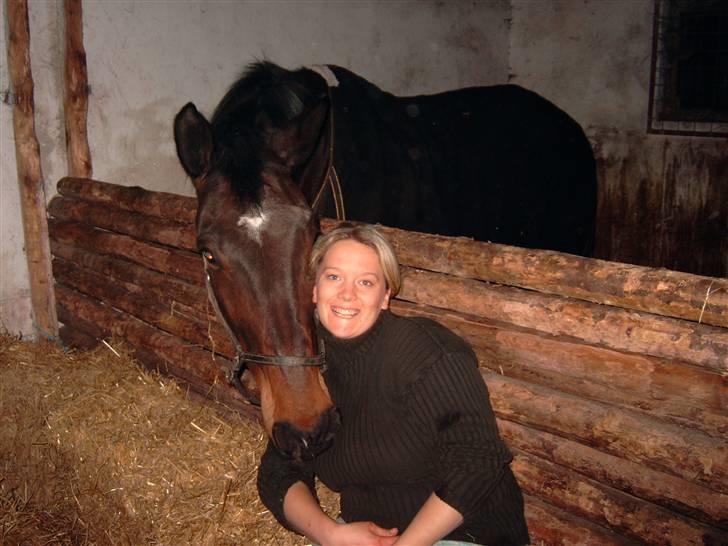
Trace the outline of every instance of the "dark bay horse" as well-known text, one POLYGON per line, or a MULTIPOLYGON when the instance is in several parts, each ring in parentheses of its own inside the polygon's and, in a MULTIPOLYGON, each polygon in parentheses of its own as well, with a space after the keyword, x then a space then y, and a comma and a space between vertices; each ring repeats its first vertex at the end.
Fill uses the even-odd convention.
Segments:
POLYGON ((265 428, 280 452, 295 458, 310 458, 327 445, 339 420, 320 375, 321 358, 312 323, 311 280, 306 275, 307 256, 319 229, 319 214, 447 235, 466 235, 481 240, 585 254, 592 248, 596 199, 595 165, 591 148, 579 125, 551 103, 529 91, 511 85, 459 90, 430 96, 394 97, 345 69, 333 66, 289 71, 268 62, 253 64, 225 95, 209 121, 190 102, 175 116, 174 131, 178 157, 196 189, 198 246, 205 262, 211 298, 238 347, 238 362, 247 364, 259 388, 265 428))

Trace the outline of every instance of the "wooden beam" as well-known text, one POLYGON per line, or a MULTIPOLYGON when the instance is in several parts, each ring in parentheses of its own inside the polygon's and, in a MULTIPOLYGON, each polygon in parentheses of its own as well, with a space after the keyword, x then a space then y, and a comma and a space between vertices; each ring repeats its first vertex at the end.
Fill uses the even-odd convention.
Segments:
POLYGON ((225 330, 217 321, 212 309, 205 315, 169 297, 157 297, 154 293, 144 287, 120 281, 109 283, 107 277, 86 269, 79 268, 71 262, 57 258, 53 260, 53 270, 56 281, 83 294, 135 317, 159 329, 174 335, 197 346, 206 348, 231 359, 235 356, 235 349, 225 330))
POLYGON ((8 67, 14 100, 13 117, 18 182, 20 191, 21 209, 35 331, 39 338, 56 338, 58 331, 58 326, 51 273, 48 227, 46 219, 46 202, 41 165, 39 146, 35 131, 34 116, 34 85, 31 71, 28 11, 26 0, 7 0, 6 7, 8 26, 8 67))
MULTIPOLYGON (((550 251, 525 249, 465 239, 410 232, 393 228, 378 226, 392 241, 403 264, 416 268, 557 295, 585 300, 594 303, 619 307, 728 328, 728 279, 711 278, 679 272, 603 261, 550 251)), ((58 183, 58 192, 64 195, 108 203, 127 210, 183 222, 194 222, 196 203, 195 198, 120 186, 89 180, 66 178, 58 183)), ((324 231, 330 230, 338 222, 324 218, 321 223, 324 231)))
POLYGON ((555 336, 566 336, 594 345, 670 359, 677 359, 721 373, 728 371, 728 330, 723 328, 592 303, 587 301, 463 278, 403 266, 404 280, 398 299, 445 309, 451 309, 555 336))
POLYGON ((142 241, 129 236, 95 228, 84 224, 51 220, 49 224, 51 237, 58 243, 73 245, 85 250, 108 256, 121 256, 145 267, 201 286, 205 284, 202 260, 198 255, 191 252, 142 241))
POLYGON ((524 493, 525 514, 532 544, 536 546, 557 546, 578 545, 601 546, 640 546, 643 542, 631 540, 614 532, 545 502, 538 497, 524 493))
MULTIPOLYGON (((403 266, 404 285, 397 299, 443 309, 450 309, 554 336, 574 338, 590 344, 604 346, 617 350, 680 360, 721 373, 725 370, 728 351, 728 333, 725 329, 652 314, 636 312, 509 286, 503 286, 403 266)), ((198 284, 202 278, 201 262, 192 252, 195 245, 195 235, 191 225, 119 209, 104 204, 61 197, 55 197, 49 208, 52 215, 52 237, 58 241, 90 249, 102 254, 114 254, 198 284), (85 225, 85 221, 103 230, 85 225)))
POLYGON ((208 351, 146 323, 139 319, 84 295, 64 285, 57 284, 56 289, 59 305, 59 314, 64 322, 68 322, 74 328, 84 331, 84 324, 93 324, 96 330, 101 329, 109 337, 113 336, 121 338, 133 348, 136 356, 142 360, 151 368, 175 377, 188 385, 199 394, 224 403, 246 415, 253 416, 258 414, 258 410, 245 401, 234 386, 230 385, 222 375, 220 370, 221 364, 232 365, 220 356, 215 357, 208 351))
POLYGON ((97 254, 88 250, 56 242, 52 238, 51 249, 55 260, 59 258, 76 264, 79 269, 88 269, 104 276, 109 280, 132 284, 141 287, 152 294, 152 299, 163 300, 170 302, 177 302, 195 310, 199 313, 207 315, 214 314, 204 286, 192 283, 157 272, 125 259, 97 254))
POLYGON ((174 220, 127 211, 111 205, 97 202, 86 201, 64 196, 56 196, 52 200, 48 208, 49 215, 57 220, 78 222, 132 236, 137 239, 148 241, 196 252, 196 234, 194 225, 187 223, 181 223, 174 220))
MULTIPOLYGON (((401 262, 410 266, 464 278, 469 278, 573 298, 707 324, 728 327, 728 279, 707 277, 674 271, 611 262, 551 251, 528 249, 478 241, 461 237, 449 237, 413 232, 382 226, 377 226, 392 241, 401 262)), ((338 222, 328 219, 322 219, 323 230, 331 229, 338 222)))
POLYGON ((138 187, 124 186, 93 180, 68 177, 60 180, 57 185, 58 194, 66 196, 111 205, 127 211, 173 220, 184 223, 194 223, 197 206, 196 198, 163 192, 154 192, 138 187))
POLYGON ((513 470, 523 490, 567 511, 609 528, 620 534, 642 543, 657 546, 667 544, 720 544, 725 535, 724 531, 695 521, 618 490, 603 485, 565 468, 529 454, 516 451, 512 465, 513 470))
POLYGON ((515 422, 527 427, 570 438, 605 452, 700 485, 723 494, 728 494, 728 446, 723 438, 713 438, 699 431, 664 422, 647 414, 562 393, 556 390, 481 371, 489 389, 492 405, 499 418, 515 422))
POLYGON ((391 308, 398 314, 428 317, 443 324, 466 340, 475 350, 480 366, 491 372, 556 389, 562 392, 594 400, 632 408, 689 428, 696 428, 716 438, 725 437, 728 432, 728 416, 726 412, 726 377, 700 366, 690 366, 678 360, 670 360, 593 345, 561 336, 551 336, 531 330, 516 328, 506 323, 418 304, 394 300, 391 308))
POLYGON ((581 475, 677 513, 682 514, 711 526, 728 529, 728 496, 679 477, 650 469, 646 465, 632 462, 620 457, 608 454, 579 442, 500 418, 498 425, 502 437, 511 449, 529 453, 539 458, 572 470, 581 475))
POLYGON ((64 108, 66 139, 68 172, 70 176, 87 177, 92 176, 92 164, 87 135, 88 89, 86 57, 83 41, 82 0, 64 0, 65 39, 64 88, 64 108))

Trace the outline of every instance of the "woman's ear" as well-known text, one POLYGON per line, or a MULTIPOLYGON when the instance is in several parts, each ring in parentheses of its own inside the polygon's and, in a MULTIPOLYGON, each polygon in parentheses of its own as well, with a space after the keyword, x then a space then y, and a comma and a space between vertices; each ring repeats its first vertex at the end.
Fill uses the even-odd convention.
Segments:
POLYGON ((390 289, 387 289, 381 307, 382 310, 388 309, 391 291, 390 289))
POLYGON ((317 302, 317 288, 315 283, 312 290, 312 301, 315 305, 317 302))

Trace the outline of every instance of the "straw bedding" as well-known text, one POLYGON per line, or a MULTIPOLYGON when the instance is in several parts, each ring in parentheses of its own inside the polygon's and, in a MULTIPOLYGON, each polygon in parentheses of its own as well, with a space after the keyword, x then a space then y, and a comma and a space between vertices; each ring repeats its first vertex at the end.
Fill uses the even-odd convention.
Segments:
MULTIPOLYGON (((308 541, 281 528, 258 499, 255 483, 257 465, 266 441, 260 425, 223 409, 190 397, 177 383, 138 366, 123 352, 123 347, 111 342, 119 357, 103 346, 88 352, 65 352, 54 345, 29 343, 0 334, 0 545, 243 545, 304 545, 308 541)), ((337 513, 337 496, 320 486, 319 493, 327 513, 337 513)))

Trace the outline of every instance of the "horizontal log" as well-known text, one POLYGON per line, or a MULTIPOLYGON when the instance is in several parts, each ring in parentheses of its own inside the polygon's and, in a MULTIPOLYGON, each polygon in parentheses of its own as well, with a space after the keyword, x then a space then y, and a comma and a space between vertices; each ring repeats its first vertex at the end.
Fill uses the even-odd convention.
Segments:
MULTIPOLYGON (((652 368, 650 374, 656 374, 654 362, 647 363, 644 358, 634 355, 615 355, 598 348, 584 348, 576 344, 567 351, 562 351, 563 344, 570 345, 566 340, 542 341, 531 353, 535 355, 556 355, 555 360, 581 366, 582 376, 591 376, 603 383, 596 384, 588 395, 599 398, 599 392, 609 395, 611 401, 620 396, 624 404, 629 387, 643 389, 651 382, 627 374, 630 367, 634 365, 634 370, 644 370, 648 366, 652 368), (601 361, 599 376, 593 374, 592 361, 584 359, 584 354, 596 352, 597 361, 601 361), (619 364, 617 370, 610 375, 604 368, 615 363, 619 364), (618 358, 628 359, 621 363, 618 358)), ((720 386, 726 379, 714 375, 709 377, 709 387, 700 392, 700 386, 705 384, 706 380, 700 380, 699 370, 684 366, 667 366, 654 380, 659 384, 645 393, 644 400, 640 401, 638 392, 633 402, 650 411, 658 404, 665 404, 669 394, 662 383, 670 383, 684 392, 684 404, 692 407, 693 420, 705 423, 704 430, 720 432, 725 426, 725 419, 720 412, 725 410, 725 389, 720 386), (714 413, 707 411, 712 407, 716 408, 714 413), (690 386, 683 390, 681 384, 690 386)), ((182 286, 181 295, 190 295, 192 299, 204 297, 202 288, 190 289, 192 285, 150 271, 148 277, 155 277, 158 288, 162 294, 165 290, 164 279, 174 286, 182 286)), ((560 383, 562 389, 568 382, 561 372, 567 372, 573 375, 574 371, 557 368, 552 373, 551 382, 560 383)), ((484 333, 480 331, 464 336, 475 345, 482 344, 484 333)), ((514 362, 513 369, 526 370, 533 359, 519 359, 514 362)), ((661 414, 679 415, 680 403, 676 402, 673 409, 666 410, 661 414)), ((508 360, 503 358, 504 350, 490 357, 493 361, 501 363, 508 360)), ((508 336, 528 337, 528 333, 508 332, 508 336)), ((129 264, 138 271, 131 276, 139 276, 145 269, 129 264)), ((498 337, 503 339, 505 330, 499 330, 498 337)), ((575 385, 575 389, 584 389, 584 383, 575 385)), ((90 264, 96 266, 100 260, 91 260, 90 264)), ((544 367, 543 358, 539 365, 544 367)), ((146 282, 138 282, 142 287, 146 282)), ((188 297, 184 303, 190 303, 188 297)), ((512 345, 507 350, 512 352, 512 345)), ((488 354, 481 351, 479 355, 488 354)), ((104 273, 111 271, 105 268, 104 273)))
MULTIPOLYGON (((535 250, 477 241, 461 237, 449 237, 413 232, 382 226, 377 226, 392 242, 402 263, 408 266, 465 278, 475 279, 603 304, 728 328, 728 279, 700 276, 687 273, 605 261, 545 250, 535 250)), ((324 218, 322 226, 326 231, 338 222, 324 218)))
POLYGON ((119 256, 156 271, 176 277, 198 285, 203 285, 203 265, 200 257, 194 253, 141 241, 128 236, 93 228, 83 224, 51 220, 49 223, 51 240, 58 243, 74 246, 103 255, 119 256))
POLYGON ((548 387, 584 398, 630 407, 690 428, 696 428, 715 437, 724 437, 728 432, 728 413, 726 391, 728 377, 705 369, 679 362, 588 345, 569 339, 557 338, 533 332, 510 328, 506 325, 485 321, 476 317, 405 302, 394 301, 391 308, 400 314, 423 316, 440 322, 463 337, 475 350, 481 367, 495 373, 548 387))
POLYGON ((181 380, 198 393, 222 400, 244 413, 250 411, 249 405, 231 384, 230 386, 220 372, 220 367, 225 364, 221 356, 213 360, 211 353, 170 334, 157 329, 138 319, 83 295, 61 284, 56 284, 56 292, 59 305, 63 310, 64 317, 77 317, 83 321, 95 324, 107 331, 110 335, 120 337, 136 349, 141 349, 155 356, 161 364, 158 370, 181 380))
POLYGON ((196 250, 196 235, 194 225, 189 223, 182 223, 174 220, 125 211, 115 206, 61 196, 56 196, 51 201, 48 207, 49 215, 59 221, 69 221, 86 224, 152 242, 193 251, 196 250))
POLYGON ((85 332, 66 324, 62 324, 59 329, 59 338, 64 347, 69 348, 73 348, 85 350, 90 350, 96 347, 100 342, 97 338, 85 332))
POLYGON ((608 454, 572 440, 505 420, 497 420, 501 435, 510 448, 533 455, 574 471, 593 480, 714 527, 728 530, 728 496, 677 477, 650 469, 644 465, 631 462, 623 458, 608 454))
MULTIPOLYGON (((683 360, 698 366, 704 366, 722 373, 725 369, 728 352, 728 331, 723 329, 581 302, 516 289, 407 269, 401 299, 459 311, 542 331, 554 336, 571 336, 589 343, 610 346, 618 350, 653 355, 663 358, 683 360)), ((77 246, 105 255, 117 255, 155 270, 198 284, 202 283, 202 266, 199 258, 193 253, 146 243, 127 236, 92 229, 82 224, 51 221, 51 238, 57 242, 77 246)))
MULTIPOLYGON (((719 326, 728 327, 728 280, 586 258, 551 251, 527 249, 465 239, 418 233, 378 226, 392 240, 402 263, 409 266, 466 278, 470 278, 583 300, 719 326)), ((196 203, 194 198, 76 178, 64 178, 57 185, 60 194, 114 205, 126 210, 182 222, 194 222, 196 203)), ((337 223, 333 219, 322 219, 322 227, 327 230, 337 223)))
POLYGON ((60 195, 112 205, 124 210, 158 217, 185 223, 194 223, 197 205, 195 198, 170 193, 150 191, 137 186, 131 187, 114 184, 83 178, 66 177, 61 179, 56 186, 60 195))
POLYGON ((604 526, 641 543, 654 545, 673 544, 719 544, 725 533, 718 529, 698 522, 612 488, 606 487, 579 474, 526 453, 516 451, 512 465, 513 470, 523 490, 533 496, 537 496, 558 507, 604 526))
MULTIPOLYGON (((528 370, 521 378, 563 389, 568 386, 570 377, 577 377, 570 392, 582 392, 586 395, 611 402, 630 403, 659 415, 678 417, 685 412, 693 413, 692 419, 702 425, 703 429, 715 433, 725 429, 725 416, 707 411, 722 400, 725 379, 714 374, 706 374, 695 368, 666 364, 660 367, 653 361, 637 355, 616 354, 604 349, 587 347, 561 340, 550 340, 524 333, 489 327, 473 328, 473 323, 444 319, 445 324, 460 333, 478 349, 482 361, 491 361, 501 366, 509 361, 508 356, 519 349, 518 343, 503 343, 502 339, 522 338, 520 345, 527 354, 514 357, 511 368, 521 372, 528 370), (549 358, 556 363, 550 377, 544 380, 543 368, 549 364, 549 358), (636 393, 629 398, 628 393, 636 389, 636 393), (588 380, 598 379, 589 386, 588 380)), ((121 260, 85 253, 81 249, 57 248, 67 256, 95 271, 140 286, 135 291, 154 285, 161 291, 166 286, 175 293, 173 297, 167 296, 166 311, 174 313, 178 298, 184 305, 196 301, 199 309, 204 309, 209 317, 212 313, 207 305, 206 294, 203 289, 121 260)), ((145 294, 138 305, 140 313, 151 312, 142 303, 154 298, 154 294, 145 294)), ((230 348, 222 340, 219 350, 228 355, 230 348)), ((93 295, 102 300, 104 284, 93 295)), ((116 307, 124 304, 122 293, 115 302, 116 307)), ((164 321, 160 314, 155 320, 147 315, 147 321, 164 321)), ((190 336, 186 339, 200 343, 199 337, 190 336)), ((177 310, 184 314, 184 306, 178 306, 177 310)))
MULTIPOLYGON (((497 326, 478 324, 453 314, 445 315, 433 308, 423 308, 417 313, 437 319, 460 334, 476 348, 481 363, 495 371, 569 392, 609 402, 631 405, 661 416, 682 420, 713 434, 725 431, 727 418, 719 413, 721 409, 709 410, 721 400, 725 379, 715 374, 709 374, 693 367, 663 363, 638 355, 616 353, 606 350, 504 329, 497 326)), ((93 254, 62 245, 54 245, 54 252, 97 273, 128 284, 127 289, 133 293, 144 292, 138 296, 140 314, 147 322, 164 324, 169 314, 188 314, 184 306, 191 305, 205 317, 198 326, 201 333, 203 321, 216 323, 204 289, 122 260, 93 254), (159 301, 161 309, 154 317, 147 302, 159 301)), ((217 350, 230 357, 231 348, 218 328, 211 338, 219 342, 217 350)), ((410 315, 417 306, 395 301, 395 309, 410 315)), ((99 278, 93 295, 102 300, 106 284, 99 278)), ((133 313, 130 308, 124 308, 125 301, 123 292, 111 304, 133 313)), ((205 344, 198 336, 186 337, 181 330, 169 330, 196 343, 205 344)), ((85 293, 90 293, 74 283, 75 288, 85 293)), ((69 283, 63 276, 62 282, 69 283)))
POLYGON ((489 284, 474 280, 446 276, 431 272, 404 268, 404 283, 398 298, 407 301, 460 312, 543 332, 555 336, 567 336, 592 344, 610 347, 617 350, 650 355, 670 359, 677 359, 725 374, 728 360, 728 329, 595 304, 583 301, 538 293, 515 288, 489 284))
POLYGON ((73 263, 82 268, 90 270, 114 280, 142 287, 156 299, 171 302, 171 307, 177 303, 193 309, 197 312, 208 316, 214 312, 209 302, 206 289, 201 285, 191 283, 147 268, 143 266, 127 260, 113 256, 96 254, 78 247, 52 241, 51 250, 54 257, 63 259, 73 263))
MULTIPOLYGON (((112 338, 121 339, 108 327, 104 327, 104 323, 91 323, 81 318, 66 306, 59 304, 58 309, 60 320, 64 323, 63 330, 69 333, 64 341, 69 346, 84 349, 90 348, 105 340, 112 338)), ((257 406, 252 409, 246 402, 243 407, 239 407, 240 399, 236 390, 224 382, 211 385, 206 391, 189 391, 196 392, 202 398, 215 401, 226 405, 226 411, 232 411, 259 420, 260 416, 257 406)), ((123 339, 124 344, 131 348, 134 358, 147 368, 153 371, 168 370, 168 374, 185 384, 185 378, 177 377, 174 372, 169 372, 169 364, 163 357, 156 353, 152 343, 147 343, 143 339, 142 344, 130 345, 129 340, 123 339)), ((251 374, 246 370, 241 377, 241 383, 248 393, 248 398, 260 400, 259 390, 251 374)), ((219 364, 221 369, 230 367, 231 361, 217 355, 214 361, 219 364)), ((87 298, 86 305, 95 306, 104 304, 79 293, 78 297, 87 298)), ((178 338, 177 342, 186 347, 185 340, 178 338)), ((145 333, 150 335, 156 331, 152 329, 145 333)), ((190 367, 196 366, 196 362, 192 361, 190 367)), ((208 365, 206 355, 204 365, 208 365)), ((112 313, 120 313, 117 309, 112 313)))
POLYGON ((109 283, 107 277, 89 270, 78 268, 71 262, 56 257, 53 261, 53 271, 57 282, 131 315, 161 330, 179 337, 188 342, 231 358, 235 356, 235 350, 225 330, 212 315, 205 317, 181 304, 177 304, 174 300, 157 299, 142 287, 121 281, 109 283))
POLYGON ((644 414, 561 393, 548 388, 530 384, 483 371, 482 374, 489 388, 492 405, 499 418, 576 440, 605 452, 700 485, 724 494, 728 492, 728 445, 723 438, 713 438, 703 433, 660 421, 644 414))
POLYGON ((560 545, 567 546, 585 545, 594 546, 636 546, 640 543, 627 538, 614 532, 544 502, 537 497, 524 494, 525 514, 531 539, 531 544, 541 546, 545 545, 554 546, 560 545))

